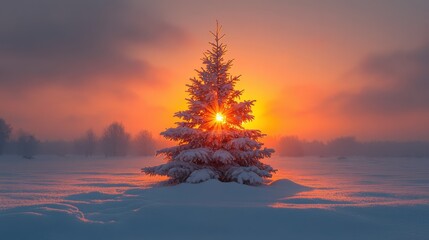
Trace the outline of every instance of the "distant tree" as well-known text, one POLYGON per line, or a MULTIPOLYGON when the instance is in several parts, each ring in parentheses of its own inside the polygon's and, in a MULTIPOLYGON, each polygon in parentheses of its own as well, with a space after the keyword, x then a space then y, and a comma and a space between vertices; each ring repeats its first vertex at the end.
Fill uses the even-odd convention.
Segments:
POLYGON ((92 129, 88 129, 90 130, 87 130, 83 139, 85 144, 84 145, 84 152, 85 156, 90 156, 94 155, 96 149, 97 143, 97 139, 96 135, 92 129))
POLYGON ((133 140, 133 147, 134 149, 137 154, 142 156, 149 155, 154 155, 156 151, 156 145, 151 133, 146 130, 144 130, 139 132, 133 140))
POLYGON ((104 153, 107 156, 122 156, 127 154, 128 147, 130 139, 130 135, 127 133, 125 131, 123 124, 118 122, 115 122, 111 124, 104 130, 103 135, 101 141, 104 153))
POLYGON ((306 140, 301 140, 302 150, 302 156, 325 156, 326 154, 326 146, 323 142, 315 140, 310 141, 306 140))
POLYGON ((97 145, 97 137, 93 130, 91 129, 90 129, 85 132, 83 136, 78 139, 74 141, 74 147, 77 153, 82 154, 88 157, 94 155, 97 145))
POLYGON ((74 153, 81 155, 85 155, 84 150, 84 142, 82 137, 78 138, 73 141, 73 145, 74 153))
POLYGON ((24 158, 31 159, 33 158, 37 151, 38 145, 39 143, 37 139, 33 135, 25 133, 20 133, 17 143, 18 145, 18 150, 19 152, 24 158))
POLYGON ((4 119, 0 118, 0 156, 3 152, 4 146, 5 146, 10 137, 11 131, 12 131, 12 127, 9 124, 8 125, 4 119))
POLYGON ((303 149, 303 145, 304 143, 296 136, 285 136, 280 139, 279 144, 279 154, 282 156, 289 156, 296 157, 303 156, 304 154, 303 149))
POLYGON ((328 150, 330 154, 334 155, 345 156, 349 156, 358 155, 360 144, 356 139, 355 137, 351 136, 346 136, 342 137, 339 137, 332 140, 327 144, 328 150))

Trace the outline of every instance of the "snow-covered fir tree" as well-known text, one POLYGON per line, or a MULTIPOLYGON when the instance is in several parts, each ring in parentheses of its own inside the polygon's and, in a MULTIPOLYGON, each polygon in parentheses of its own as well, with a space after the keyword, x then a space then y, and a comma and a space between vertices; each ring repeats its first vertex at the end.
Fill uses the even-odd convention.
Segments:
POLYGON ((226 45, 220 41, 226 35, 220 35, 221 28, 218 24, 216 30, 213 34, 215 41, 210 43, 212 49, 205 52, 202 59, 204 67, 197 71, 197 77, 191 78, 191 83, 187 85, 190 97, 186 99, 188 103, 188 110, 176 112, 174 116, 181 119, 175 128, 170 128, 160 134, 166 138, 178 142, 177 146, 162 149, 156 152, 165 156, 168 162, 159 166, 142 168, 145 174, 169 176, 171 182, 176 183, 186 182, 191 183, 197 183, 213 179, 217 179, 225 182, 234 181, 240 183, 253 185, 262 183, 264 178, 269 178, 275 170, 270 166, 259 161, 266 157, 270 157, 274 150, 263 147, 263 143, 258 140, 265 135, 258 130, 243 129, 242 123, 254 120, 251 109, 255 102, 254 100, 240 101, 243 90, 236 90, 235 86, 240 76, 231 75, 229 71, 232 65, 233 60, 225 60, 226 45))

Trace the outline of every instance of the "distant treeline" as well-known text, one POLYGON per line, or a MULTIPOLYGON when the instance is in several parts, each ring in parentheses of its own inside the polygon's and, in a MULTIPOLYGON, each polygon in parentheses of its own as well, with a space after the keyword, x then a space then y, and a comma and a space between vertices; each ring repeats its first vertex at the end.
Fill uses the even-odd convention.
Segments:
POLYGON ((303 156, 357 156, 380 157, 429 157, 429 142, 417 141, 407 141, 403 142, 395 141, 373 141, 365 142, 359 141, 354 137, 340 137, 327 142, 312 140, 314 141, 309 141, 301 139, 296 136, 285 136, 279 140, 276 151, 282 156, 292 156, 296 157, 303 156))
POLYGON ((12 126, 0 118, 0 154, 18 154, 26 158, 32 158, 36 155, 41 154, 51 154, 64 156, 67 155, 81 155, 89 157, 95 155, 104 155, 107 157, 131 155, 154 155, 159 143, 153 138, 151 133, 145 130, 141 131, 134 136, 126 132, 124 125, 118 122, 114 122, 105 128, 101 135, 97 136, 94 131, 90 129, 85 132, 77 139, 70 141, 61 140, 55 141, 41 141, 33 134, 22 131, 18 131, 17 136, 12 139, 12 126))
MULTIPOLYGON (((133 136, 126 131, 124 125, 118 122, 114 122, 107 126, 105 128, 101 135, 97 136, 94 131, 90 129, 83 133, 77 139, 70 141, 61 140, 53 141, 41 141, 33 134, 22 131, 17 131, 16 137, 12 137, 12 127, 0 117, 0 154, 18 154, 26 158, 32 158, 36 155, 41 154, 58 155, 62 156, 69 155, 81 155, 89 157, 95 155, 103 155, 107 157, 131 155, 154 155, 157 149, 166 145, 155 140, 150 132, 144 130, 133 136)), ((358 156, 381 157, 429 157, 429 142, 417 141, 400 142, 398 141, 377 141, 365 142, 359 141, 354 137, 341 137, 325 142, 315 140, 311 141, 305 140, 295 136, 285 136, 278 140, 275 148, 277 153, 282 156, 358 156)))

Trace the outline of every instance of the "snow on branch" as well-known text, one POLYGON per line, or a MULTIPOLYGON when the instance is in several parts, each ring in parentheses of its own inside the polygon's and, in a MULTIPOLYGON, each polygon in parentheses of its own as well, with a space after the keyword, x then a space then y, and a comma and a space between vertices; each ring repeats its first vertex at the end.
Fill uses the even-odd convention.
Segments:
POLYGON ((215 160, 220 162, 224 164, 232 164, 235 159, 233 155, 228 151, 221 149, 218 150, 213 153, 212 159, 213 158, 215 160))
POLYGON ((206 148, 194 148, 196 149, 191 149, 185 150, 179 153, 179 154, 173 159, 177 161, 190 162, 199 162, 208 163, 211 159, 210 154, 211 156, 212 151, 210 149, 206 148))
POLYGON ((200 169, 197 165, 190 163, 187 162, 173 161, 168 162, 168 163, 153 167, 150 167, 142 168, 142 172, 143 172, 149 175, 160 175, 167 176, 171 178, 171 182, 183 182, 187 179, 190 174, 196 170, 200 169))
POLYGON ((219 178, 219 174, 212 170, 207 168, 205 169, 200 169, 192 172, 188 178, 186 180, 187 183, 198 183, 206 181, 212 179, 217 179, 219 178))
POLYGON ((171 158, 171 157, 176 155, 180 153, 181 151, 186 150, 192 148, 192 145, 188 144, 181 144, 183 145, 179 145, 171 147, 161 149, 156 152, 156 156, 157 155, 163 154, 171 158))
POLYGON ((201 131, 197 129, 186 127, 179 127, 177 128, 170 128, 165 131, 161 133, 165 138, 176 141, 187 139, 189 139, 196 135, 200 134, 201 131))
POLYGON ((270 172, 264 169, 259 169, 259 168, 255 166, 251 166, 249 167, 233 167, 228 170, 226 174, 227 178, 233 181, 235 181, 239 183, 253 185, 262 184, 263 182, 263 178, 267 178, 272 176, 270 172))
POLYGON ((247 151, 255 149, 259 149, 262 145, 262 144, 254 140, 247 137, 243 137, 241 138, 237 138, 233 139, 226 143, 225 147, 230 150, 242 150, 247 151))

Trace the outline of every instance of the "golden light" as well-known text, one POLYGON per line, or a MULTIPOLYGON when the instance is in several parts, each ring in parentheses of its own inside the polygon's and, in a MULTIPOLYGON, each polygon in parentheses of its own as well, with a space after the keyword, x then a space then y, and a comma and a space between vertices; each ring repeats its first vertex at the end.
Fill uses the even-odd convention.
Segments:
POLYGON ((224 115, 221 113, 216 113, 216 117, 215 118, 216 122, 221 123, 225 123, 226 120, 224 115))

